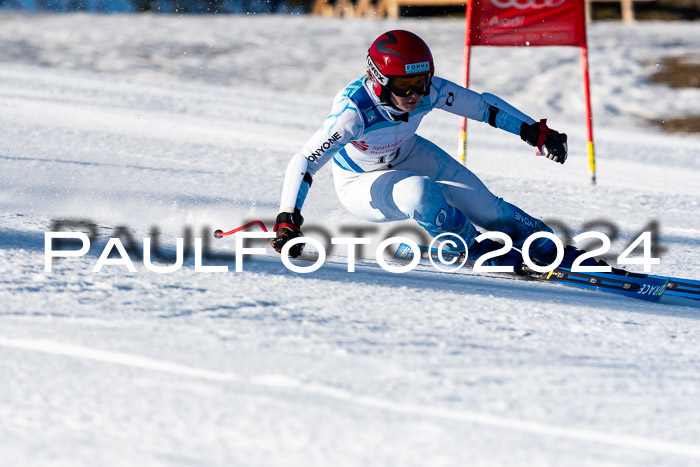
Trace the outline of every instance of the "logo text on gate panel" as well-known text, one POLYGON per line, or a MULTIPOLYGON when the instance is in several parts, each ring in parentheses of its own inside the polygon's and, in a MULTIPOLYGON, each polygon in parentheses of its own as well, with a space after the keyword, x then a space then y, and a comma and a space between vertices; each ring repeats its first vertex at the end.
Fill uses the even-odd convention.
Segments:
POLYGON ((495 6, 503 9, 512 8, 523 10, 531 8, 536 9, 540 9, 548 7, 553 8, 558 7, 564 4, 565 0, 491 0, 491 3, 495 6))

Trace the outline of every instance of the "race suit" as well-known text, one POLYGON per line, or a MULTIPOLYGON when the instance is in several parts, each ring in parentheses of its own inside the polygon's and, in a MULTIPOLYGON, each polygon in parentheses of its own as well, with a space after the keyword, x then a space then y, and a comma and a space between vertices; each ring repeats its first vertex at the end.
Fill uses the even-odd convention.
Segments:
MULTIPOLYGON (((354 215, 367 221, 380 222, 415 219, 432 237, 450 231, 462 237, 469 247, 478 233, 473 224, 488 230, 504 232, 510 236, 515 247, 521 247, 526 238, 536 231, 552 232, 550 228, 517 207, 492 194, 476 175, 434 144, 415 133, 426 114, 435 108, 478 121, 488 122, 493 126, 518 135, 523 122, 530 124, 533 120, 494 95, 477 93, 435 76, 429 94, 423 97, 414 111, 406 114, 387 103, 380 102, 366 77, 348 84, 336 97, 330 114, 319 129, 289 163, 283 187, 280 212, 301 211, 313 176, 322 166, 332 160, 335 187, 339 198, 344 207, 354 215)), ((536 241, 530 248, 532 258, 548 254, 553 245, 536 241)))

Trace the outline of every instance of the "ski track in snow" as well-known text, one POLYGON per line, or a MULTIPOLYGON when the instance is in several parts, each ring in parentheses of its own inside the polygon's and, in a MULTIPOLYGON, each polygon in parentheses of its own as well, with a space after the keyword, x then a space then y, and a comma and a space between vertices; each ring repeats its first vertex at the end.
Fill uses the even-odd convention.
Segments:
MULTIPOLYGON (((376 35, 394 26, 415 30, 431 44, 440 75, 459 82, 463 23, 456 20, 346 21, 299 17, 215 17, 99 15, 30 15, 0 13, 0 37, 0 387, 0 447, 5 465, 402 465, 549 465, 606 466, 697 465, 700 449, 699 306, 653 304, 547 284, 437 271, 423 264, 401 276, 381 270, 368 247, 355 273, 348 273, 343 251, 335 250, 321 270, 308 274, 292 274, 271 254, 245 259, 243 272, 235 272, 232 238, 208 242, 219 258, 204 263, 229 269, 227 273, 197 273, 192 255, 172 274, 149 273, 137 255, 132 255, 137 273, 113 264, 92 272, 109 236, 126 227, 138 249, 153 226, 161 232, 162 252, 173 257, 175 240, 188 232, 209 239, 214 228, 230 229, 250 219, 274 219, 287 160, 318 127, 338 89, 362 72, 365 49, 376 35), (87 256, 57 260, 44 272, 44 232, 62 218, 94 223, 97 235, 87 256)), ((694 23, 640 23, 632 25, 594 23, 588 32, 599 185, 588 186, 579 53, 574 49, 475 49, 473 57, 472 88, 496 94, 569 134, 572 154, 564 167, 536 157, 519 139, 474 122, 469 125, 469 165, 493 191, 538 216, 559 221, 576 234, 592 222, 619 230, 612 251, 619 254, 651 220, 659 222, 664 253, 655 273, 700 279, 700 173, 700 137, 668 135, 644 121, 697 112, 700 92, 653 85, 646 80, 664 56, 698 53, 700 26, 694 23)), ((357 222, 337 203, 329 169, 316 176, 304 210, 307 225, 324 227, 334 236, 348 236, 348 227, 374 228, 374 243, 393 227, 357 222)), ((452 152, 456 146, 458 119, 438 111, 425 119, 419 132, 452 152)))
MULTIPOLYGON (((357 398, 345 391, 330 387, 316 384, 304 384, 292 378, 280 375, 262 375, 245 382, 249 385, 275 389, 291 389, 316 396, 346 401, 350 404, 371 407, 394 412, 447 419, 556 437, 568 438, 642 450, 700 458, 700 447, 639 437, 614 435, 587 430, 576 430, 464 411, 410 404, 402 404, 387 400, 370 397, 357 398)), ((0 337, 0 346, 114 364, 218 382, 244 382, 234 374, 209 371, 123 353, 105 351, 47 341, 25 340, 11 340, 0 337)))

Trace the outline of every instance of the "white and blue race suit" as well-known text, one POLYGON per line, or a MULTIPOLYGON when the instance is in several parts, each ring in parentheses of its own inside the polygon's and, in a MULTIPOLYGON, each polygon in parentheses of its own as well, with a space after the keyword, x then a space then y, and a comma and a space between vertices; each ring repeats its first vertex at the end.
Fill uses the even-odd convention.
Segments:
MULTIPOLYGON (((515 206, 492 194, 477 176, 436 145, 416 134, 420 121, 434 108, 479 121, 487 122, 498 128, 519 135, 522 123, 535 121, 494 95, 476 93, 447 80, 434 76, 429 95, 424 96, 415 110, 408 114, 380 101, 367 78, 361 78, 347 85, 335 98, 331 112, 320 128, 292 158, 288 166, 283 187, 280 212, 300 212, 310 185, 310 178, 323 166, 332 160, 335 186, 340 202, 354 215, 367 221, 382 222, 415 219, 432 237, 448 231, 460 235, 470 247, 477 233, 474 224, 488 230, 504 232, 512 238, 515 247, 521 247, 526 238, 536 231, 552 231, 547 226, 515 206)), ((548 254, 552 247, 551 243, 535 242, 529 250, 533 259, 548 254)))

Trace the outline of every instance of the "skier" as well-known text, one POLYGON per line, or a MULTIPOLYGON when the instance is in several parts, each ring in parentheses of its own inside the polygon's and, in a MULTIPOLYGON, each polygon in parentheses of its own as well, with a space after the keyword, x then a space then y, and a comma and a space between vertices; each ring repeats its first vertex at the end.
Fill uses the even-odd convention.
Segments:
MULTIPOLYGON (((477 176, 433 143, 415 134, 420 122, 434 108, 483 122, 517 135, 555 162, 563 164, 567 157, 567 136, 547 127, 546 120, 537 122, 494 95, 477 93, 434 75, 434 63, 430 49, 422 39, 409 31, 393 30, 380 35, 370 46, 367 57, 367 75, 347 85, 335 98, 330 114, 319 129, 288 164, 282 191, 280 209, 274 229, 277 237, 270 244, 279 252, 288 241, 301 235, 302 217, 301 210, 315 173, 331 160, 336 191, 343 206, 355 216, 373 222, 397 221, 412 218, 432 236, 448 232, 458 235, 468 244, 468 258, 474 260, 486 252, 502 248, 502 244, 489 240, 474 242, 478 234, 474 224, 488 230, 503 232, 510 236, 515 248, 520 248, 531 234, 541 231, 552 232, 544 223, 491 193, 477 176)), ((550 265, 556 258, 556 247, 551 240, 541 238, 531 243, 529 256, 540 265, 550 265)), ((514 266, 517 273, 522 265, 522 254, 513 248, 509 253, 493 259, 483 264, 514 266)), ((569 267, 582 250, 566 246, 562 266, 569 267)), ((294 258, 302 253, 303 244, 296 244, 288 252, 294 258)), ((597 265, 596 260, 588 259, 582 265, 597 265)))

